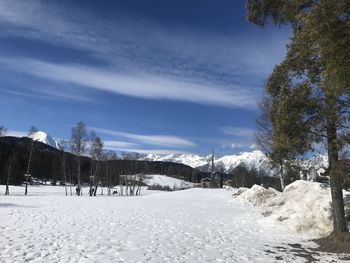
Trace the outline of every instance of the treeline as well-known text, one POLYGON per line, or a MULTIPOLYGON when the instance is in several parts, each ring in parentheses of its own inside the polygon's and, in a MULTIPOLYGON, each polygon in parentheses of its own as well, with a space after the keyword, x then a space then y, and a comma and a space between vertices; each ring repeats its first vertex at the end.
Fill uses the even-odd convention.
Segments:
MULTIPOLYGON (((255 184, 263 186, 267 188, 271 187, 277 190, 281 191, 283 190, 281 186, 280 179, 276 177, 270 176, 262 176, 254 169, 249 170, 243 165, 239 165, 232 170, 230 179, 229 184, 233 187, 237 188, 241 187, 245 187, 250 188, 255 184)), ((285 171, 285 176, 284 180, 285 186, 300 178, 298 170, 290 168, 285 171)))
MULTIPOLYGON (((21 138, 5 136, 0 138, 0 184, 6 184, 7 177, 9 177, 9 184, 18 185, 26 181, 25 175, 27 172, 28 162, 31 149, 31 145, 33 142, 33 147, 29 174, 33 177, 43 182, 47 181, 64 183, 66 181, 71 184, 78 185, 78 175, 77 156, 69 152, 65 152, 54 148, 43 143, 35 141, 26 137, 21 138), (10 171, 10 176, 7 175, 10 171), (64 166, 62 161, 64 159, 64 166)), ((91 170, 94 169, 93 173, 98 179, 98 183, 102 186, 112 186, 120 184, 120 175, 141 174, 160 174, 167 175, 193 182, 198 182, 200 179, 200 172, 188 166, 181 164, 165 162, 140 161, 133 159, 115 159, 109 160, 103 159, 92 162, 92 158, 81 155, 80 158, 80 164, 81 184, 91 184, 91 170), (98 170, 96 168, 97 164, 98 162, 98 170)), ((127 158, 132 158, 129 154, 127 158)))

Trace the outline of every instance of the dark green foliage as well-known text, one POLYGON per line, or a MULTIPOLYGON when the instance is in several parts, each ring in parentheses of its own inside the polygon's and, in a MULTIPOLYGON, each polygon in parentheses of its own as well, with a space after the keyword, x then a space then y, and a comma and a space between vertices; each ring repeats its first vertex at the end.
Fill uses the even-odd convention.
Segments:
POLYGON ((334 228, 334 232, 345 232, 344 207, 341 187, 343 175, 339 167, 339 155, 345 145, 349 143, 350 97, 350 77, 348 73, 350 66, 350 0, 248 0, 247 5, 248 12, 247 19, 263 27, 270 19, 277 24, 287 24, 291 26, 293 31, 287 54, 283 62, 274 69, 268 81, 266 89, 271 101, 271 107, 269 116, 272 128, 271 139, 271 152, 270 157, 274 163, 282 165, 285 160, 290 160, 311 150, 314 143, 323 143, 327 147, 329 163, 329 171, 331 186, 334 228))
MULTIPOLYGON (((106 160, 100 161, 101 167, 101 181, 103 185, 117 185, 119 182, 119 175, 124 174, 160 174, 167 175, 193 182, 197 182, 200 172, 186 165, 166 162, 137 161, 135 160, 106 160), (108 169, 111 178, 104 176, 108 169)), ((24 173, 26 172, 30 146, 31 140, 28 138, 0 137, 0 184, 6 184, 7 173, 9 158, 15 153, 16 157, 13 161, 10 180, 10 184, 19 185, 24 181, 24 173)), ((63 182, 63 178, 60 151, 40 142, 34 142, 34 149, 32 157, 31 172, 32 176, 43 181, 49 180, 63 182)), ((66 152, 65 155, 66 161, 67 179, 72 178, 72 184, 78 184, 77 173, 78 174, 75 156, 66 152)), ((89 179, 91 168, 91 159, 86 157, 81 157, 81 167, 82 183, 89 183, 89 179)))
POLYGON ((242 187, 246 187, 250 188, 251 187, 255 184, 257 183, 257 172, 254 170, 248 171, 246 167, 243 165, 238 165, 232 172, 231 186, 236 187, 234 188, 242 187))

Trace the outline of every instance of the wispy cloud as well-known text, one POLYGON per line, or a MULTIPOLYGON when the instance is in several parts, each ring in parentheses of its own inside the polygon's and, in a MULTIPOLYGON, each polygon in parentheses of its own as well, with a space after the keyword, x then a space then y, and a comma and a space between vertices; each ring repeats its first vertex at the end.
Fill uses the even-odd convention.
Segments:
POLYGON ((13 130, 9 130, 7 134, 8 136, 19 137, 24 137, 28 136, 28 132, 19 131, 13 130))
POLYGON ((164 99, 230 107, 254 108, 258 97, 257 86, 261 84, 261 77, 267 74, 276 63, 283 57, 285 38, 278 34, 267 37, 261 36, 257 42, 246 35, 239 38, 216 34, 207 34, 178 28, 175 33, 164 26, 157 24, 139 16, 135 19, 120 16, 109 20, 102 17, 96 18, 91 14, 73 7, 63 9, 56 3, 49 4, 42 1, 32 1, 2 0, 0 4, 0 22, 6 30, 1 30, 0 35, 28 38, 58 46, 86 51, 86 56, 97 58, 105 67, 96 66, 92 67, 74 64, 60 64, 35 60, 24 60, 19 63, 17 58, 16 69, 22 72, 55 81, 64 81, 104 91, 114 92, 119 94, 147 99, 164 99), (94 21, 94 25, 86 22, 94 21), (256 80, 257 75, 260 79, 256 80))
POLYGON ((197 145, 193 142, 189 140, 175 136, 167 135, 144 135, 124 132, 112 130, 93 127, 89 127, 99 133, 108 135, 113 136, 126 138, 134 141, 140 143, 151 145, 161 146, 168 147, 192 147, 197 145))
POLYGON ((105 140, 104 142, 103 140, 104 146, 107 149, 111 149, 116 150, 122 148, 124 149, 129 148, 134 148, 139 146, 138 144, 122 141, 105 140))
POLYGON ((252 138, 254 134, 255 130, 250 128, 238 127, 234 127, 231 126, 227 127, 221 127, 220 130, 225 134, 238 137, 250 137, 252 138))
POLYGON ((121 152, 129 152, 143 154, 152 154, 163 155, 174 154, 178 154, 187 153, 186 151, 167 149, 148 149, 130 148, 117 148, 115 149, 110 149, 113 150, 121 152))
POLYGON ((99 90, 135 97, 151 99, 164 99, 198 103, 204 104, 221 105, 231 107, 238 107, 251 108, 255 106, 256 99, 249 91, 243 90, 237 86, 224 87, 209 83, 198 84, 176 79, 153 75, 141 74, 128 75, 119 73, 111 69, 98 69, 79 65, 61 64, 54 64, 36 60, 22 59, 19 65, 17 59, 6 59, 2 58, 0 62, 4 66, 12 68, 12 70, 18 71, 46 79, 56 81, 74 84, 99 90))
POLYGON ((70 90, 71 91, 61 89, 61 91, 56 90, 55 88, 50 88, 40 89, 32 88, 34 89, 13 90, 9 90, 7 89, 0 91, 1 92, 16 96, 16 97, 29 98, 45 100, 70 100, 83 102, 96 103, 96 99, 89 98, 89 97, 82 94, 76 93, 74 91, 70 90))

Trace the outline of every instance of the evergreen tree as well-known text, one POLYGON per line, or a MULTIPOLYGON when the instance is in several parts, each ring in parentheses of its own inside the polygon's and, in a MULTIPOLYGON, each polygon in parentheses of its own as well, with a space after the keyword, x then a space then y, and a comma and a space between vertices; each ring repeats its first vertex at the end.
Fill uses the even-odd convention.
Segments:
POLYGON ((287 24, 292 27, 293 33, 286 57, 282 63, 276 67, 271 75, 267 84, 267 91, 272 98, 272 104, 269 116, 272 124, 272 137, 271 158, 277 162, 284 158, 291 159, 312 149, 312 144, 323 142, 327 148, 328 152, 329 166, 328 171, 330 176, 333 212, 334 232, 339 233, 346 232, 343 197, 341 183, 343 174, 340 168, 339 155, 345 145, 349 143, 350 76, 347 72, 350 67, 350 2, 346 0, 292 0, 288 1, 268 0, 247 0, 247 19, 262 27, 271 20, 277 24, 287 24))

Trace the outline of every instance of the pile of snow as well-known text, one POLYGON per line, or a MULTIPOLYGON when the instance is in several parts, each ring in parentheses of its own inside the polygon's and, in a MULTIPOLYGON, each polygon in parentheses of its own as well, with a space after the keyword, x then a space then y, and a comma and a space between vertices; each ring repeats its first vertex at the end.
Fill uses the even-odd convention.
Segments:
POLYGON ((238 192, 236 195, 238 195, 238 199, 242 200, 247 201, 255 206, 259 206, 266 203, 270 198, 276 197, 279 193, 278 191, 272 188, 267 189, 261 186, 255 185, 252 188, 248 189, 243 189, 241 193, 238 192))
MULTIPOLYGON (((272 189, 266 189, 256 185, 240 194, 237 199, 245 201, 259 207, 259 211, 265 218, 261 220, 268 223, 276 224, 286 228, 293 232, 303 234, 309 237, 319 237, 328 235, 332 230, 331 200, 330 187, 321 183, 299 180, 287 186, 282 193, 276 191, 272 189)), ((350 193, 345 191, 344 192, 346 203, 346 210, 349 218, 350 206, 350 193)))
POLYGON ((181 189, 186 189, 194 187, 194 183, 175 178, 163 175, 156 174, 154 175, 145 175, 145 179, 143 181, 146 185, 150 186, 154 186, 169 187, 169 188, 174 190, 181 189))
POLYGON ((299 180, 286 187, 283 193, 282 193, 275 198, 270 199, 263 207, 264 213, 276 222, 279 222, 295 232, 308 234, 311 236, 323 236, 329 234, 332 230, 331 198, 330 189, 329 187, 323 184, 307 181, 299 180))
POLYGON ((51 136, 46 133, 42 131, 38 131, 30 135, 29 137, 35 141, 41 142, 50 146, 54 148, 59 149, 59 145, 51 136))

